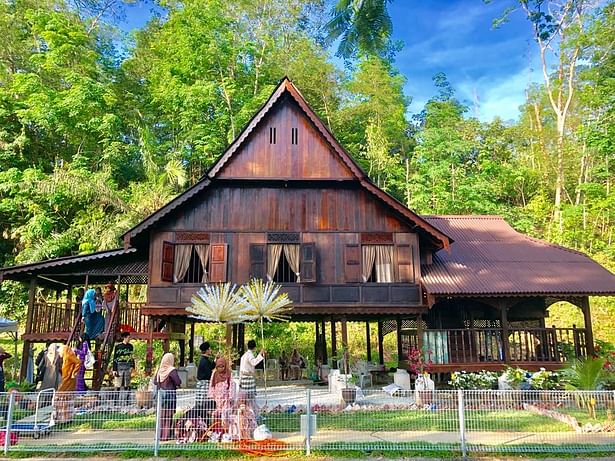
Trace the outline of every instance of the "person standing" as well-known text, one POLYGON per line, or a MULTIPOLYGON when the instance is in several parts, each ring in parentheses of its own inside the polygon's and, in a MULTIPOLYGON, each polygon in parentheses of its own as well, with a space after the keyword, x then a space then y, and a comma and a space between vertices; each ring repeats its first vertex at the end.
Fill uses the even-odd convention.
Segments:
POLYGON ((230 423, 232 410, 235 397, 234 386, 231 376, 231 372, 228 366, 225 358, 221 357, 215 361, 215 369, 212 374, 207 396, 215 401, 214 422, 222 426, 225 432, 228 432, 230 423))
POLYGON ((88 289, 85 293, 82 303, 82 315, 85 326, 85 332, 88 340, 95 339, 104 332, 105 324, 102 316, 96 305, 95 294, 96 293, 94 289, 88 289))
POLYGON ((0 348, 0 392, 5 392, 5 377, 4 373, 3 362, 7 359, 12 357, 12 355, 7 352, 1 347, 0 348))
POLYGON ((75 352, 81 363, 76 378, 76 391, 82 393, 88 390, 87 386, 85 382, 85 361, 89 351, 88 343, 82 334, 80 338, 80 342, 76 348, 75 352))
POLYGON ((121 398, 122 391, 126 391, 130 390, 132 372, 135 367, 134 355, 134 348, 130 341, 131 340, 130 333, 126 331, 121 333, 122 342, 115 346, 114 356, 112 364, 112 368, 114 379, 114 386, 119 393, 121 398))
POLYGON ((71 421, 74 413, 74 393, 76 389, 76 379, 81 363, 81 362, 70 347, 66 345, 61 345, 59 351, 59 353, 62 358, 62 380, 58 388, 59 394, 54 398, 55 415, 54 420, 59 423, 71 421))
POLYGON ((208 394, 209 381, 211 380, 212 373, 215 368, 215 364, 212 358, 212 351, 209 342, 205 341, 200 345, 201 357, 198 367, 197 374, 197 381, 196 402, 197 406, 201 406, 208 394))
POLYGON ((263 348, 256 357, 254 354, 254 350, 256 347, 256 342, 253 340, 249 340, 247 345, 248 349, 242 356, 240 362, 240 381, 239 388, 241 393, 242 391, 247 399, 254 399, 256 395, 255 368, 260 362, 264 360, 265 352, 263 348))
POLYGON ((160 440, 169 440, 173 439, 173 417, 176 410, 176 389, 181 386, 181 380, 177 371, 174 365, 174 357, 172 353, 165 353, 162 358, 160 365, 154 379, 154 384, 158 387, 161 401, 160 430, 160 440))
POLYGON ((41 385, 40 390, 51 389, 58 390, 62 377, 61 373, 62 365, 62 360, 58 351, 58 348, 56 344, 50 344, 44 356, 43 363, 43 370, 41 376, 41 385))

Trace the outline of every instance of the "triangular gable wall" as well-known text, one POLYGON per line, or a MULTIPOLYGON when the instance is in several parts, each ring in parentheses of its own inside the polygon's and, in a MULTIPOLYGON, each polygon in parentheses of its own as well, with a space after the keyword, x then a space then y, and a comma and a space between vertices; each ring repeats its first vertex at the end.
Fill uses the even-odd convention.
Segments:
MULTIPOLYGON (((268 100, 252 119, 219 159, 199 182, 124 234, 125 247, 129 246, 132 239, 198 194, 218 178, 231 177, 230 171, 222 173, 228 163, 239 173, 252 174, 244 178, 263 179, 263 176, 254 176, 254 171, 262 171, 252 166, 241 166, 241 161, 234 167, 234 156, 238 156, 244 145, 254 134, 254 139, 260 139, 264 125, 265 140, 268 140, 269 133, 266 124, 267 120, 275 120, 276 108, 283 106, 282 102, 288 98, 293 101, 287 106, 301 115, 301 119, 310 130, 310 138, 314 140, 319 138, 313 130, 321 135, 317 144, 320 157, 329 165, 318 175, 335 174, 327 177, 313 176, 308 179, 350 179, 354 177, 359 182, 360 186, 410 222, 413 226, 425 232, 438 247, 448 248, 452 239, 372 183, 366 174, 343 148, 323 123, 309 106, 301 94, 288 78, 284 78, 268 100), (337 155, 337 160, 325 155, 325 150, 327 154, 337 155), (272 113, 274 118, 268 118, 272 113), (347 175, 351 172, 352 176, 347 175)), ((298 171, 306 171, 305 165, 310 166, 309 154, 306 160, 296 161, 298 171)), ((263 172, 278 171, 269 166, 263 172)), ((232 178, 242 178, 233 173, 232 178)), ((279 178, 286 179, 287 175, 279 178)))
POLYGON ((294 100, 284 96, 262 120, 232 157, 215 176, 219 178, 284 179, 328 179, 332 180, 357 179, 350 169, 333 150, 294 100))

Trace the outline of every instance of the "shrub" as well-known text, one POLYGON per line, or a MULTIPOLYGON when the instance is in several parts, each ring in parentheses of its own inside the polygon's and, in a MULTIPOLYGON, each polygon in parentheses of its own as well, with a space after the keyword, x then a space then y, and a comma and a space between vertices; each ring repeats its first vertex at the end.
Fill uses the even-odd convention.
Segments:
POLYGON ((467 373, 464 371, 459 372, 453 372, 451 375, 451 379, 449 383, 454 389, 473 390, 487 390, 497 388, 497 384, 498 374, 494 372, 484 371, 473 373, 467 373))

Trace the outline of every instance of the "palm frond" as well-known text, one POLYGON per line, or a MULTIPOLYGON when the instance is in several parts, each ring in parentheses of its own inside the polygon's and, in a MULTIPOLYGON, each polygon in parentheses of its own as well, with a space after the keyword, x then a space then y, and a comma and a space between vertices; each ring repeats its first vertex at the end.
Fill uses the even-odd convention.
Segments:
POLYGON ((254 320, 254 317, 250 314, 251 308, 243 300, 234 284, 226 283, 222 284, 207 284, 202 288, 192 297, 191 304, 185 309, 207 321, 234 324, 254 320))
POLYGON ((281 286, 270 281, 265 283, 260 279, 252 279, 248 284, 243 286, 240 291, 240 295, 245 305, 249 307, 249 314, 255 319, 264 319, 268 321, 276 320, 285 321, 289 319, 289 313, 292 309, 292 302, 286 293, 279 293, 281 286))

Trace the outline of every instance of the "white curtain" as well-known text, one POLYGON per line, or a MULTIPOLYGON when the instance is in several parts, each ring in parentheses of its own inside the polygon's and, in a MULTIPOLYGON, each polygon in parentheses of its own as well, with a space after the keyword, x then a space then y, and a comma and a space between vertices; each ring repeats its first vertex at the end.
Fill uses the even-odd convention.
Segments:
POLYGON ((210 251, 209 245, 201 244, 195 244, 194 247, 200 259, 203 273, 202 279, 202 283, 207 283, 208 280, 207 265, 209 257, 209 249, 210 251))
POLYGON ((277 270, 281 254, 282 254, 283 245, 279 244, 271 244, 267 246, 267 280, 272 281, 274 277, 277 270))
POLYGON ((362 279, 364 283, 368 281, 371 275, 373 268, 375 260, 376 254, 376 249, 374 245, 363 245, 361 249, 362 249, 362 279))
POLYGON ((193 245, 175 245, 174 273, 173 273, 174 283, 179 283, 185 276, 188 270, 189 266, 192 249, 193 245))
POLYGON ((283 246, 284 254, 293 272, 295 273, 297 282, 300 282, 300 245, 296 244, 285 244, 283 246))
POLYGON ((393 245, 375 245, 376 255, 375 259, 376 271, 376 283, 389 283, 393 282, 393 272, 392 268, 393 254, 393 245))

